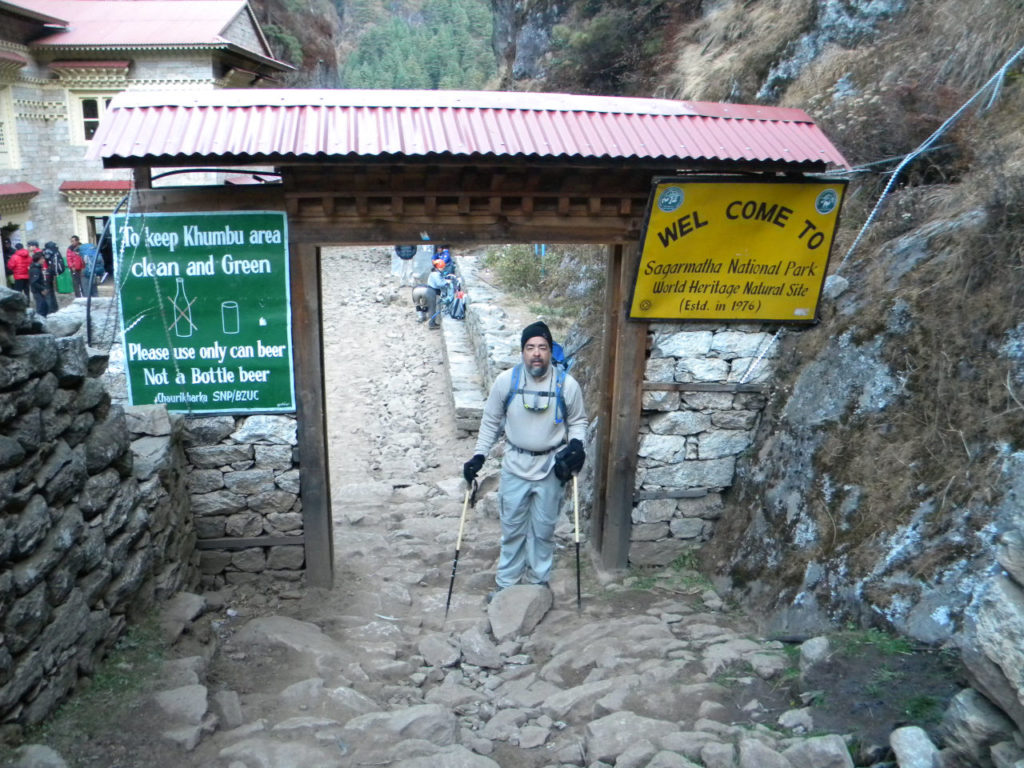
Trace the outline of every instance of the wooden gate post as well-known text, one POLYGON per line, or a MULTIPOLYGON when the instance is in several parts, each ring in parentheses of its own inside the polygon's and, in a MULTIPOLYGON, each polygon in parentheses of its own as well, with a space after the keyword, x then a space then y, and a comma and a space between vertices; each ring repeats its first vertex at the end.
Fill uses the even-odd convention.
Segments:
POLYGON ((333 536, 328 466, 323 355, 320 268, 320 250, 315 245, 297 243, 294 230, 289 247, 290 259, 293 346, 295 353, 295 365, 300 481, 303 516, 305 560, 307 585, 331 589, 333 583, 333 536))
POLYGON ((638 244, 610 246, 606 279, 605 332, 605 354, 602 379, 601 412, 604 416, 597 442, 606 447, 595 468, 595 498, 592 538, 599 551, 601 567, 611 570, 625 569, 628 565, 634 486, 637 463, 637 449, 640 421, 648 323, 627 321, 632 287, 639 261, 640 251, 638 244))

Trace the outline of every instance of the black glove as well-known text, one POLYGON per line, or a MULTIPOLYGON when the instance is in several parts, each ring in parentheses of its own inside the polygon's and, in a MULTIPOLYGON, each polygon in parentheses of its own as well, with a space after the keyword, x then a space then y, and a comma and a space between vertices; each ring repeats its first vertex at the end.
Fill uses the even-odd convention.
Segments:
POLYGON ((485 456, 481 454, 477 454, 464 464, 463 474, 467 484, 472 484, 485 461, 485 456))
POLYGON ((567 446, 556 454, 554 468, 556 476, 563 484, 582 469, 585 459, 585 453, 581 441, 577 439, 572 439, 567 446))

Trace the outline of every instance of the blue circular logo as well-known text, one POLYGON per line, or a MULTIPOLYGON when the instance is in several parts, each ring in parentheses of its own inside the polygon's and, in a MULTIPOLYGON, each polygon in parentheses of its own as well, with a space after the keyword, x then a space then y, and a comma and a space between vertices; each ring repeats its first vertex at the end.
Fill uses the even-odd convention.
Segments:
POLYGON ((838 203, 838 193, 833 189, 827 189, 819 193, 815 202, 815 208, 818 213, 823 215, 831 213, 836 207, 838 203))
POLYGON ((672 186, 665 189, 661 194, 658 199, 657 205, 660 210, 666 213, 670 213, 680 208, 684 200, 684 194, 682 189, 676 186, 672 186))

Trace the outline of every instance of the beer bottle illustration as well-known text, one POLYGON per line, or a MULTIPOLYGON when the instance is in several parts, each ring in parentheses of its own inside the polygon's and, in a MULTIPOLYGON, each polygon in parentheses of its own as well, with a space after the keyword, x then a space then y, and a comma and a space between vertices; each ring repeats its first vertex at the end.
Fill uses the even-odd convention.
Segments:
POLYGON ((191 312, 191 303, 186 294, 183 278, 179 277, 175 279, 177 284, 175 296, 172 302, 175 314, 174 321, 174 329, 176 336, 183 338, 186 337, 191 337, 193 326, 191 312))

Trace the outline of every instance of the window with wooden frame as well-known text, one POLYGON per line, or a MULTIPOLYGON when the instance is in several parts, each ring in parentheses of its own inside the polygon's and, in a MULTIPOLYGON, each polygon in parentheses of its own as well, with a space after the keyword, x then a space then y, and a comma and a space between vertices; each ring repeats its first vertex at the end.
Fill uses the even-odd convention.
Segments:
POLYGON ((71 142, 78 144, 87 143, 93 138, 114 94, 104 93, 74 93, 70 95, 71 104, 70 119, 71 142))

